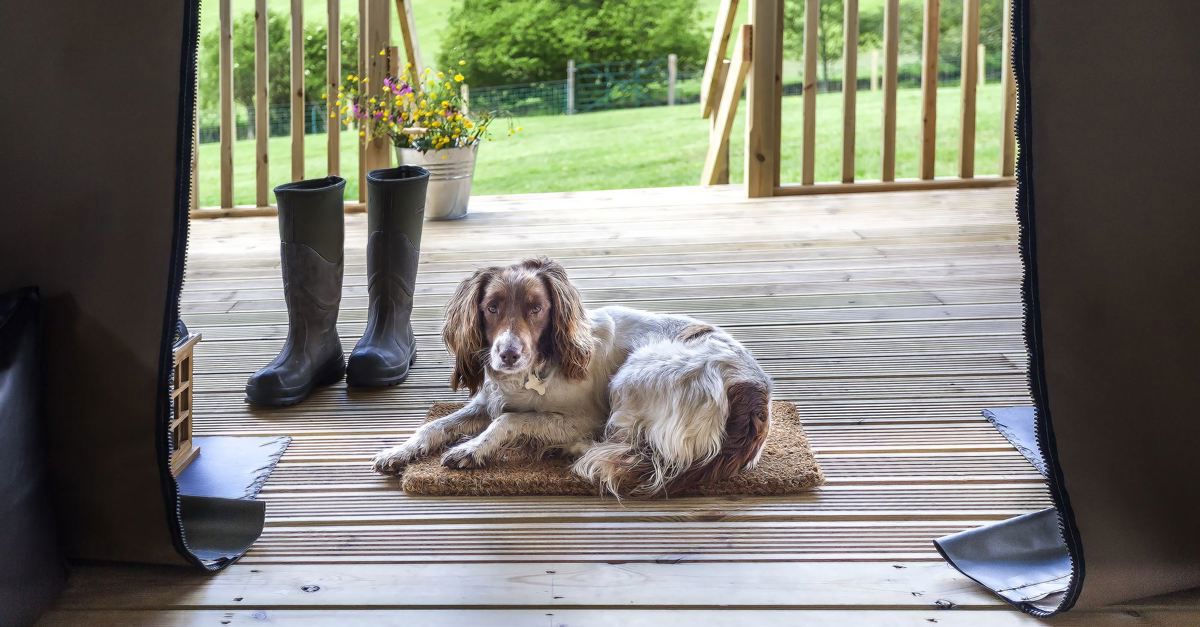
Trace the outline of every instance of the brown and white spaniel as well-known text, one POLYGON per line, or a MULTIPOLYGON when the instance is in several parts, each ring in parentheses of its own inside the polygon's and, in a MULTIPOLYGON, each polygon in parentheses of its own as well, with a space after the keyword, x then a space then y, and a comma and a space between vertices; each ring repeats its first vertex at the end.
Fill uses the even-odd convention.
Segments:
POLYGON ((443 339, 456 360, 450 386, 468 388, 473 395, 464 409, 421 426, 405 444, 381 451, 373 461, 378 472, 399 473, 407 463, 455 443, 441 459, 450 468, 476 468, 489 463, 501 450, 522 445, 574 456, 574 472, 617 496, 652 496, 680 490, 698 482, 718 480, 756 465, 768 431, 771 381, 747 350, 723 330, 686 316, 655 314, 614 305, 586 311, 561 264, 539 257, 510 266, 481 268, 459 285, 447 308, 443 339))

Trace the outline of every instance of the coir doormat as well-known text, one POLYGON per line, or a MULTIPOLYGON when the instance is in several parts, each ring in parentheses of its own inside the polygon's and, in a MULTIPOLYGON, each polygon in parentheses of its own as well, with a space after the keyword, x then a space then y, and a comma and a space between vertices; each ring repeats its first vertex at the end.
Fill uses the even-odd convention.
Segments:
MULTIPOLYGON (((455 470, 442 467, 439 455, 419 460, 406 467, 400 484, 407 494, 431 496, 596 496, 599 492, 597 488, 570 472, 570 461, 562 456, 533 459, 520 453, 511 453, 483 469, 455 470)), ((801 493, 823 484, 824 477, 815 459, 801 424, 797 408, 791 403, 772 400, 772 421, 764 452, 757 467, 722 481, 697 487, 668 496, 718 496, 733 495, 774 496, 801 493)), ((458 403, 436 403, 431 408, 425 421, 443 417, 463 406, 458 403)))

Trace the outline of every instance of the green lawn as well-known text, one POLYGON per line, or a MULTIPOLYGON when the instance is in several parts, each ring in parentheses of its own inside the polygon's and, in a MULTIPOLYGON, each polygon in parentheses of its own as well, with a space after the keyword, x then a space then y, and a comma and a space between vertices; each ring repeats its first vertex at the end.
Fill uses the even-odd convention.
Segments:
MULTIPOLYGON (((514 121, 524 129, 510 138, 499 128, 495 139, 481 146, 473 193, 491 194, 692 185, 697 184, 707 145, 708 122, 699 118, 697 105, 632 109, 565 116, 532 117, 514 121)), ((841 169, 841 94, 833 93, 818 95, 816 180, 838 181, 841 169)), ((881 92, 861 91, 858 98, 856 166, 857 177, 864 180, 880 179, 881 92)), ((994 176, 999 170, 1001 89, 995 82, 978 89, 976 173, 994 176)), ((920 92, 914 88, 898 92, 897 178, 916 178, 920 142, 920 92)), ((957 170, 960 93, 956 87, 939 89, 937 176, 954 176, 957 170)), ((801 97, 784 98, 783 182, 799 182, 802 118, 801 97)), ((254 141, 248 140, 234 143, 235 204, 254 203, 254 141)), ((213 207, 219 203, 218 143, 200 145, 200 205, 213 207)), ((271 183, 286 182, 290 175, 290 138, 280 137, 269 140, 271 183)), ((325 135, 305 136, 306 176, 314 177, 326 174, 325 135)), ((348 198, 357 198, 357 154, 352 133, 343 133, 342 173, 348 174, 348 198)), ((743 103, 736 121, 731 153, 733 183, 742 179, 743 103)))

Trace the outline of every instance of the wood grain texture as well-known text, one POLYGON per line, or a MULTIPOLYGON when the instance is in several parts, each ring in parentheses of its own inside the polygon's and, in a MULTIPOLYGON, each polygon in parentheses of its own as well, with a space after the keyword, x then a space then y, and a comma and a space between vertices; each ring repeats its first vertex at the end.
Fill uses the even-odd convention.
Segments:
POLYGON ((740 0, 722 0, 718 7, 713 31, 700 86, 701 117, 708 118, 712 116, 713 109, 722 91, 722 67, 728 45, 733 29, 733 24, 740 0))
MULTIPOLYGON (((341 80, 340 0, 327 0, 327 46, 326 69, 326 94, 327 116, 332 112, 337 112, 337 95, 341 80)), ((336 117, 327 117, 327 173, 331 175, 340 175, 341 132, 340 115, 336 117)))
POLYGON ((899 19, 899 0, 885 0, 884 9, 883 39, 884 55, 884 64, 882 80, 884 93, 883 102, 881 181, 888 182, 895 180, 897 93, 899 40, 900 36, 899 19))
MULTIPOLYGON (((1029 403, 1019 295, 1020 275, 1011 187, 746 199, 742 190, 726 186, 475 197, 471 215, 461 222, 425 224, 413 316, 420 356, 407 383, 378 391, 352 391, 335 384, 290 409, 255 410, 244 403, 242 388, 249 373, 270 361, 287 335, 275 220, 271 217, 195 221, 182 306, 184 319, 206 339, 196 346, 193 413, 197 435, 291 435, 294 439, 261 494, 269 513, 264 536, 241 562, 213 578, 159 569, 80 568, 50 624, 77 621, 156 624, 207 620, 308 622, 393 620, 454 620, 458 611, 474 621, 522 622, 525 612, 576 612, 563 621, 596 622, 592 611, 645 611, 651 614, 618 614, 617 621, 668 620, 658 611, 686 611, 695 625, 740 615, 713 612, 799 612, 788 618, 925 624, 959 615, 931 609, 939 599, 972 609, 969 624, 1003 624, 1016 615, 939 561, 930 539, 1045 507, 1050 502, 1039 474, 978 415, 981 408, 1029 403), (450 362, 438 337, 442 310, 451 291, 472 269, 541 253, 561 259, 589 307, 615 303, 692 315, 725 327, 748 347, 775 381, 775 398, 796 403, 827 484, 810 493, 789 497, 704 497, 646 501, 569 497, 415 498, 369 468, 373 453, 411 434, 434 401, 461 402, 465 395, 447 390, 450 362)), ((346 273, 339 331, 348 351, 367 322, 366 215, 346 217, 346 273)), ((1141 616, 1185 616, 1178 607, 1146 606, 1141 616)), ((746 615, 746 620, 784 620, 774 613, 746 615)))
POLYGON ((236 131, 233 109, 232 32, 231 0, 219 0, 219 79, 220 125, 219 169, 220 183, 220 206, 226 208, 233 207, 233 143, 235 139, 236 131))
POLYGON ((728 182, 728 164, 729 140, 739 102, 741 98, 747 75, 752 65, 750 55, 753 37, 753 26, 743 25, 739 31, 732 58, 727 69, 723 66, 720 71, 722 82, 720 98, 716 104, 709 144, 701 176, 701 185, 714 185, 728 182))
POLYGON ((749 21, 754 28, 751 54, 752 62, 748 81, 745 153, 745 192, 750 199, 772 196, 779 179, 781 130, 779 125, 782 103, 782 64, 777 62, 781 54, 783 43, 783 25, 782 20, 783 0, 750 0, 749 21))
POLYGON ((858 77, 857 73, 859 38, 859 11, 858 0, 845 0, 843 21, 843 79, 842 83, 843 95, 843 127, 842 174, 841 183, 853 183, 855 178, 856 112, 856 99, 858 87, 858 77))
POLYGON ((939 33, 940 0, 924 0, 924 21, 922 35, 921 113, 922 119, 921 154, 919 165, 919 179, 930 180, 935 177, 936 147, 936 123, 937 91, 939 60, 938 47, 939 33))
POLYGON ((269 133, 269 115, 267 27, 267 0, 255 0, 255 144, 256 148, 255 173, 255 197, 257 206, 264 207, 270 205, 268 196, 269 186, 268 147, 269 133))
POLYGON ((303 0, 291 0, 291 17, 289 46, 290 58, 290 130, 291 152, 291 180, 296 181, 304 179, 304 143, 306 112, 305 107, 304 62, 304 35, 303 0))
POLYGON ((961 65, 961 91, 962 95, 960 131, 959 170, 958 174, 960 178, 969 179, 974 176, 977 78, 978 69, 977 58, 978 53, 980 0, 963 0, 962 44, 961 65))
POLYGON ((820 22, 820 9, 819 0, 805 0, 804 41, 804 80, 802 96, 803 100, 803 116, 801 184, 809 185, 814 184, 815 168, 816 124, 816 100, 818 88, 817 63, 818 37, 818 26, 820 22))

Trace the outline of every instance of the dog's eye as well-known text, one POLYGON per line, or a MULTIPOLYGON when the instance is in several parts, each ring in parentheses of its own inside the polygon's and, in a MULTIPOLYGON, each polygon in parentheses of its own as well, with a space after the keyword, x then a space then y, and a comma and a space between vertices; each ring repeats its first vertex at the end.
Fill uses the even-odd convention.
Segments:
POLYGON ((487 311, 492 314, 496 314, 498 312, 498 308, 494 305, 491 305, 487 306, 487 311))
POLYGON ((535 315, 539 314, 542 310, 542 307, 538 306, 535 306, 530 309, 530 315, 535 315))

